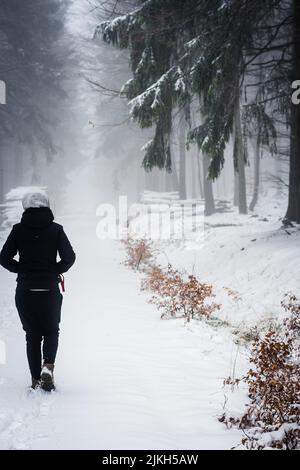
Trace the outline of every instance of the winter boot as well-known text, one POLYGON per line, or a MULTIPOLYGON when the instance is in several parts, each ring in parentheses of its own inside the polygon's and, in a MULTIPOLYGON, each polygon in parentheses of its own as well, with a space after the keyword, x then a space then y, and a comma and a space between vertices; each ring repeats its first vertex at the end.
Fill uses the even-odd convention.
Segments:
POLYGON ((53 374, 54 366, 54 364, 52 364, 44 363, 41 373, 41 388, 45 391, 49 392, 53 390, 55 390, 53 374))
POLYGON ((41 385, 41 383, 39 379, 36 379, 32 378, 32 383, 31 388, 34 390, 38 389, 41 385))

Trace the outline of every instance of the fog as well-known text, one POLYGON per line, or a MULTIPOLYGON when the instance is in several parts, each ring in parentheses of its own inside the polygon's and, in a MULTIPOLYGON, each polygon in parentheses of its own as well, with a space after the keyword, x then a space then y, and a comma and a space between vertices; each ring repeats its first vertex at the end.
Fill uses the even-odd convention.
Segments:
POLYGON ((0 286, 0 450, 98 450, 88 455, 99 463, 187 463, 178 449, 225 450, 300 449, 299 327, 300 147, 300 105, 291 95, 300 82, 300 3, 296 0, 0 0, 0 286), (128 455, 131 448, 145 451, 130 461, 118 460, 118 455, 128 455))
MULTIPOLYGON (((153 135, 153 129, 142 129, 130 120, 128 100, 119 94, 123 85, 131 76, 128 50, 120 50, 103 42, 101 37, 94 38, 95 29, 100 22, 113 17, 110 2, 80 0, 62 1, 51 0, 45 5, 41 2, 31 2, 31 8, 26 10, 24 2, 14 0, 1 2, 2 16, 8 18, 1 38, 6 47, 2 67, 9 65, 1 74, 7 88, 7 104, 1 106, 1 158, 0 162, 1 188, 0 196, 1 202, 5 202, 5 196, 11 189, 21 186, 37 185, 47 188, 57 213, 95 213, 97 205, 103 202, 117 202, 119 195, 127 195, 130 201, 139 202, 143 197, 144 190, 159 192, 178 191, 179 154, 180 150, 180 121, 174 117, 172 135, 173 169, 171 173, 154 168, 150 173, 142 169, 143 147, 153 135)), ((200 154, 195 144, 186 153, 186 198, 203 200, 203 181, 204 176, 200 154)), ((234 192, 233 162, 232 157, 233 147, 231 141, 226 150, 225 166, 220 176, 213 184, 213 192, 216 200, 224 199, 233 200, 234 192)), ((287 174, 287 164, 285 155, 272 157, 265 151, 261 169, 262 181, 273 181, 279 192, 284 191, 284 185, 276 180, 276 175, 286 180, 287 174)), ((253 147, 250 142, 246 172, 247 189, 250 199, 253 189, 253 147)), ((119 8, 128 11, 132 2, 119 2, 119 8)))

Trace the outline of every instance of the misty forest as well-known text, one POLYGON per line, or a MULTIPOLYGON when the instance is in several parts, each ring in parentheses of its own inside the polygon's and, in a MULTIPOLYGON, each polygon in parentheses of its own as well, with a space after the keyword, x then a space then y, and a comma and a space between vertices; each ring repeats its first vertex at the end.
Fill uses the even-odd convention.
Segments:
POLYGON ((252 450, 269 449, 300 450, 300 294, 299 290, 300 194, 300 3, 296 0, 46 0, 0 0, 0 56, 0 247, 23 215, 22 199, 28 192, 39 191, 48 195, 55 220, 66 229, 76 255, 75 267, 66 274, 58 353, 55 369, 56 391, 48 394, 38 389, 30 394, 26 388, 29 375, 23 333, 14 302, 15 276, 1 268, 0 281, 0 449, 229 449, 252 450))

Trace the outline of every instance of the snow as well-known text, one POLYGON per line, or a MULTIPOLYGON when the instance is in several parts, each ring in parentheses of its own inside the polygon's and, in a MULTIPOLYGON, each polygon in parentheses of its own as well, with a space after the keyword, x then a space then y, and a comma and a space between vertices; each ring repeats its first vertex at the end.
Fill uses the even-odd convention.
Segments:
POLYGON ((161 91, 159 83, 158 85, 155 89, 154 97, 153 101, 151 105, 151 109, 155 110, 163 104, 163 102, 161 98, 161 91))
POLYGON ((159 79, 145 90, 145 91, 129 101, 130 111, 131 115, 133 115, 135 110, 141 107, 150 99, 152 102, 150 107, 154 110, 158 107, 163 103, 162 98, 163 90, 169 82, 176 82, 172 83, 174 87, 177 86, 178 88, 173 88, 177 91, 179 91, 179 88, 185 86, 182 76, 182 70, 178 67, 171 67, 167 72, 162 75, 159 79))
POLYGON ((133 79, 129 79, 129 81, 128 79, 122 87, 121 86, 120 94, 122 94, 126 93, 126 92, 130 86, 133 82, 133 79))
POLYGON ((151 203, 153 202, 157 204, 163 204, 167 202, 170 203, 173 201, 179 200, 179 193, 175 191, 171 191, 162 193, 155 192, 153 191, 145 190, 141 196, 141 201, 144 203, 151 203))
MULTIPOLYGON (((229 429, 217 419, 226 411, 229 416, 240 416, 244 411, 248 393, 243 384, 233 393, 223 388, 223 379, 242 376, 249 367, 249 352, 242 338, 255 325, 262 331, 270 321, 276 322, 281 315, 280 302, 286 289, 299 294, 299 229, 290 229, 288 233, 280 228, 279 215, 283 213, 283 204, 269 199, 258 207, 258 215, 238 216, 235 211, 217 214, 204 220, 204 241, 190 240, 157 243, 160 250, 159 262, 164 264, 168 261, 188 272, 195 272, 203 282, 213 283, 217 302, 223 304, 214 321, 196 321, 186 324, 183 319, 162 320, 154 306, 148 303, 149 294, 140 291, 141 274, 130 272, 121 262, 124 256, 123 249, 118 241, 96 239, 95 232, 97 219, 90 215, 66 214, 56 220, 64 225, 78 255, 76 265, 66 276, 66 292, 64 296, 59 353, 54 373, 57 387, 56 393, 46 394, 40 391, 28 392, 26 386, 29 382, 23 335, 14 305, 14 276, 1 269, 0 298, 0 338, 5 344, 7 363, 0 366, 0 449, 229 449, 240 445, 243 432, 233 427, 229 429), (235 298, 229 294, 229 289, 236 292, 235 298)), ((168 193, 169 205, 178 204, 177 193, 168 193)), ((155 199, 155 194, 147 193, 148 203, 155 199)))
MULTIPOLYGON (((147 303, 147 295, 139 291, 140 276, 130 272, 119 263, 123 255, 118 242, 97 240, 95 236, 95 219, 81 216, 80 220, 68 218, 57 220, 63 223, 78 255, 76 266, 66 277, 66 291, 63 308, 60 345, 55 372, 57 392, 47 395, 42 392, 28 393, 25 388, 29 381, 24 348, 24 338, 13 303, 14 276, 1 270, 1 338, 6 342, 7 364, 1 365, 0 400, 1 432, 0 431, 0 449, 136 449, 230 448, 241 440, 239 431, 226 429, 216 418, 222 414, 224 396, 221 381, 231 373, 237 348, 228 332, 215 329, 205 323, 184 324, 182 320, 162 321, 157 311, 147 303)), ((238 362, 243 364, 244 358, 240 355, 238 362)), ((246 402, 243 394, 241 401, 246 402)))
MULTIPOLYGON (((215 286, 216 302, 222 304, 218 317, 229 324, 241 334, 256 326, 262 331, 282 317, 281 302, 285 293, 290 292, 299 294, 300 275, 298 269, 300 258, 299 252, 300 232, 298 228, 286 230, 282 228, 280 218, 285 211, 284 198, 275 198, 274 191, 270 190, 256 208, 257 212, 246 215, 240 215, 224 201, 219 201, 219 209, 227 207, 224 213, 219 212, 207 218, 198 218, 199 223, 195 235, 187 233, 186 240, 169 243, 162 243, 161 252, 158 262, 163 265, 169 262, 180 269, 193 272, 202 280, 215 286), (228 289, 234 291, 236 298, 228 294, 228 289)), ((170 193, 161 193, 160 199, 150 192, 146 192, 143 197, 154 213, 159 211, 159 201, 162 207, 168 206, 170 212, 181 210, 183 201, 170 199, 170 193)), ((203 201, 188 200, 183 202, 186 209, 190 205, 190 214, 204 212, 203 201), (193 204, 196 209, 192 209, 193 204)))
POLYGON ((45 187, 35 186, 22 186, 10 190, 6 195, 6 200, 9 201, 17 201, 22 200, 25 195, 29 193, 33 193, 38 192, 46 194, 46 189, 45 187))
POLYGON ((10 190, 6 195, 6 204, 0 204, 0 210, 2 214, 3 220, 2 224, 2 228, 9 228, 15 223, 19 222, 21 215, 23 211, 22 204, 23 199, 26 194, 35 193, 39 193, 44 194, 47 198, 46 187, 34 186, 22 186, 10 190))
POLYGON ((199 45, 199 37, 196 37, 186 43, 186 47, 189 48, 193 48, 199 45))
POLYGON ((210 139, 209 136, 206 136, 203 140, 201 147, 202 149, 206 147, 205 146, 209 143, 210 139))
POLYGON ((122 23, 126 24, 127 27, 132 17, 131 14, 127 16, 123 15, 117 17, 110 21, 104 21, 97 26, 95 30, 95 37, 101 34, 106 31, 111 33, 118 29, 118 28, 122 23))
POLYGON ((178 92, 182 92, 182 93, 186 92, 186 84, 184 79, 184 75, 182 69, 179 67, 177 67, 177 73, 178 77, 175 82, 174 87, 175 91, 178 92))
POLYGON ((141 148, 142 153, 143 152, 146 152, 151 146, 153 143, 153 139, 150 139, 149 141, 144 144, 141 148))
POLYGON ((285 423, 276 431, 274 431, 262 434, 256 433, 258 434, 254 436, 257 438, 258 444, 267 447, 272 448, 271 446, 272 442, 277 441, 282 441, 288 432, 297 430, 300 431, 300 427, 298 424, 294 423, 285 423))
POLYGON ((230 1, 226 0, 221 4, 221 5, 218 10, 221 11, 226 9, 230 7, 231 5, 231 0, 230 1))

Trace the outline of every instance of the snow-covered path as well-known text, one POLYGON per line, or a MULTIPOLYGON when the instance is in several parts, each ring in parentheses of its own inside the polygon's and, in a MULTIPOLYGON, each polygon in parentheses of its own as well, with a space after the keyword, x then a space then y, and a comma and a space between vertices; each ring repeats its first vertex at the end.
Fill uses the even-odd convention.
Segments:
MULTIPOLYGON (((71 220, 62 221, 77 253, 77 261, 72 271, 66 275, 66 292, 63 305, 60 346, 56 369, 57 392, 49 395, 40 392, 28 394, 25 387, 29 380, 24 350, 24 339, 13 304, 14 279, 7 273, 1 271, 1 338, 5 338, 7 350, 7 364, 0 366, 0 449, 213 449, 229 448, 238 444, 241 436, 238 430, 227 430, 216 418, 221 415, 224 402, 222 379, 230 374, 234 365, 237 349, 228 333, 221 329, 215 330, 204 323, 185 326, 182 320, 162 321, 154 307, 147 303, 147 295, 139 291, 139 277, 119 264, 122 256, 119 242, 97 240, 95 233, 95 219, 81 220, 82 228, 71 220)), ((243 394, 234 401, 237 409, 244 404, 243 394)))

